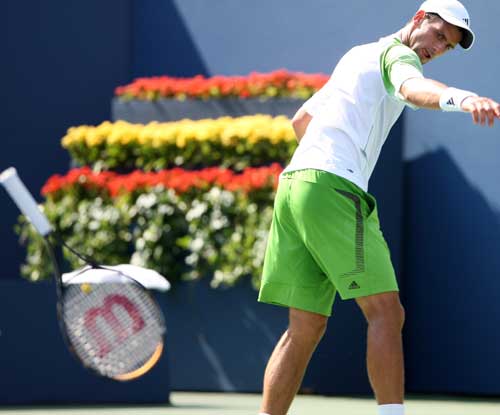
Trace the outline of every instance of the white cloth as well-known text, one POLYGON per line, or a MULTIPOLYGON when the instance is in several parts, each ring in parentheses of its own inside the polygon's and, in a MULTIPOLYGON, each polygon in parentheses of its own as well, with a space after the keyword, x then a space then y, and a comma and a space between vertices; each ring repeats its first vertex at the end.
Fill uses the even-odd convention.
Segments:
MULTIPOLYGON (((342 57, 326 85, 302 106, 313 117, 290 162, 283 173, 310 168, 331 172, 349 180, 367 192, 369 179, 373 171, 383 145, 392 127, 399 117, 407 103, 402 100, 394 86, 389 86, 393 93, 389 93, 384 82, 382 70, 382 59, 391 48, 396 47, 397 58, 390 62, 399 63, 399 57, 402 50, 401 63, 408 55, 411 59, 419 59, 414 52, 395 39, 395 34, 381 39, 377 42, 355 47, 342 57)), ((405 65, 398 66, 394 72, 407 69, 408 71, 395 76, 399 88, 404 80, 415 76, 422 77, 421 72, 405 65)))
POLYGON ((69 273, 63 273, 62 278, 63 284, 102 283, 130 283, 128 278, 115 272, 118 271, 133 279, 148 289, 154 289, 160 291, 168 291, 170 288, 170 283, 164 276, 153 270, 129 264, 123 264, 115 266, 109 266, 103 265, 104 269, 98 268, 93 270, 89 265, 69 273))

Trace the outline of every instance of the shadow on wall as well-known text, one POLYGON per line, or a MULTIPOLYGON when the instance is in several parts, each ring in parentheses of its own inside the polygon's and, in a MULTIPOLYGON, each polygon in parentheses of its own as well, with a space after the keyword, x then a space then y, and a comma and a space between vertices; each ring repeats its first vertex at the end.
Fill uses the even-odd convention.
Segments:
MULTIPOLYGON (((209 287, 209 277, 198 281, 177 283, 166 296, 166 316, 168 332, 167 336, 171 387, 173 391, 249 392, 260 393, 262 389, 262 380, 269 357, 288 324, 288 312, 286 308, 256 302, 257 292, 250 285, 248 280, 228 289, 214 289, 209 287)), ((352 394, 369 394, 370 389, 366 373, 365 358, 366 343, 365 338, 366 324, 360 311, 354 301, 342 301, 337 297, 334 308, 335 318, 330 320, 328 330, 313 356, 302 385, 302 392, 329 395, 352 394)))
POLYGON ((407 313, 405 332, 405 346, 407 365, 407 387, 409 392, 421 392, 499 394, 500 390, 497 375, 500 371, 500 356, 498 352, 500 344, 498 295, 500 291, 500 213, 492 210, 481 193, 468 182, 455 163, 445 151, 441 150, 426 155, 406 164, 405 190, 405 243, 403 300, 407 313))
POLYGON ((200 74, 207 76, 208 71, 199 51, 194 42, 180 13, 172 0, 161 1, 153 0, 143 0, 134 3, 133 24, 134 35, 133 52, 134 61, 133 66, 133 77, 163 75, 188 77, 200 74))
POLYGON ((210 278, 206 277, 199 281, 178 282, 166 296, 166 319, 168 330, 167 338, 170 361, 171 386, 172 390, 230 392, 259 392, 262 387, 262 378, 269 356, 287 324, 287 312, 285 308, 256 303, 257 293, 247 280, 229 289, 214 289, 209 287, 210 278))

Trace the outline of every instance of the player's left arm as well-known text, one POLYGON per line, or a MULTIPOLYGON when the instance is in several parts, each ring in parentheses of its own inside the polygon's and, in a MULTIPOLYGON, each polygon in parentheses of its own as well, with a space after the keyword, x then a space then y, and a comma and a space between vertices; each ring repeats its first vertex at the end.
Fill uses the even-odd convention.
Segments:
POLYGON ((496 118, 500 119, 500 104, 491 98, 478 96, 472 92, 449 87, 441 82, 426 78, 410 78, 403 82, 399 91, 406 101, 420 108, 435 109, 441 109, 445 111, 459 111, 471 113, 474 123, 483 125, 487 124, 492 127, 496 118))
POLYGON ((296 136, 297 142, 300 142, 305 134, 308 127, 314 117, 319 117, 324 110, 327 104, 330 91, 330 81, 329 81, 320 89, 302 105, 295 114, 291 121, 292 126, 296 136))
POLYGON ((301 107, 294 116, 291 122, 298 142, 301 140, 304 135, 309 124, 312 119, 312 115, 309 114, 304 107, 301 107))

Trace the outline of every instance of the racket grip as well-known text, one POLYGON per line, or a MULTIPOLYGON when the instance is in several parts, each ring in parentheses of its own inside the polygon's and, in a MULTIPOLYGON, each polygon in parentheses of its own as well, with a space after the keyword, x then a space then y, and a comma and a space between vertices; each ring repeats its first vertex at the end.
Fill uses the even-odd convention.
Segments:
POLYGON ((53 230, 47 218, 39 208, 31 193, 29 191, 19 177, 15 168, 11 167, 2 172, 0 175, 0 184, 4 186, 4 187, 20 210, 30 221, 39 233, 43 236, 47 235, 53 230))

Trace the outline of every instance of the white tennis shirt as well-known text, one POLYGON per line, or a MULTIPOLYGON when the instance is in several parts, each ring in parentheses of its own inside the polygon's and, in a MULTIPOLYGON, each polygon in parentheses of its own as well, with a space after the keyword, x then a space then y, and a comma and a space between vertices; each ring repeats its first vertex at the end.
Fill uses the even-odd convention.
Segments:
POLYGON ((302 106, 313 117, 290 162, 283 172, 287 172, 309 168, 327 171, 347 179, 367 192, 369 179, 373 171, 382 147, 392 127, 408 104, 398 92, 403 82, 410 78, 423 77, 423 69, 417 54, 401 42, 395 34, 381 39, 377 42, 355 47, 342 57, 327 83, 302 106))

